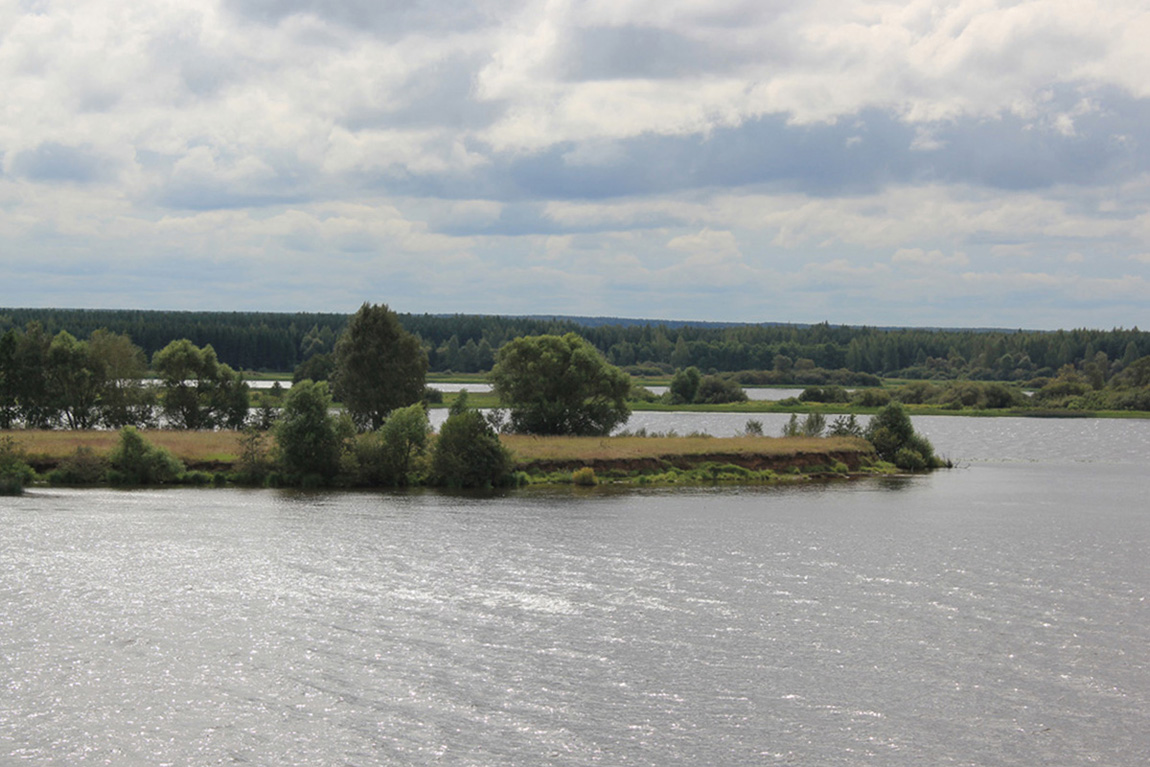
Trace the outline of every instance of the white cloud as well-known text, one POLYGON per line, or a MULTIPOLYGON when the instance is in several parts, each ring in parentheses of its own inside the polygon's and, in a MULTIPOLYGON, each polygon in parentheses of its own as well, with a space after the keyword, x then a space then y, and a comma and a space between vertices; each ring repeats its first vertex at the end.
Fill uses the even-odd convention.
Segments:
MULTIPOLYGON (((538 310, 546 288, 563 289, 571 308, 638 301, 645 279, 657 294, 648 305, 691 307, 696 315, 762 310, 767 293, 781 312, 807 311, 786 301, 784 286, 802 286, 807 305, 863 314, 893 279, 908 297, 1018 290, 1066 307, 1111 287, 1126 301, 1106 324, 1147 324, 1142 265, 1150 263, 1150 142, 1140 127, 1150 89, 1150 15, 1141 2, 933 0, 878 4, 867 0, 825 0, 804 4, 742 0, 454 0, 402 9, 392 4, 176 0, 147 4, 95 0, 78 4, 0 4, 0 85, 5 95, 0 131, 0 224, 9 272, 40 275, 44 268, 107 266, 118 297, 132 278, 122 264, 224 269, 243 276, 290 263, 301 276, 276 275, 284 296, 308 297, 307 285, 342 280, 351 285, 311 291, 336 301, 374 285, 470 303, 440 309, 500 308, 499 294, 543 280, 514 300, 526 311, 538 310), (1068 274, 1015 271, 1024 255, 1030 264, 1060 265, 1068 274)), ((27 278, 0 288, 0 303, 22 303, 27 278)), ((195 280, 171 278, 189 304, 195 280)), ((72 291, 48 302, 75 305, 85 297, 72 291)))
POLYGON ((904 248, 896 251, 891 259, 892 263, 925 267, 946 266, 965 266, 970 264, 969 259, 964 252, 955 252, 950 255, 946 255, 940 250, 936 249, 928 251, 921 248, 904 248))

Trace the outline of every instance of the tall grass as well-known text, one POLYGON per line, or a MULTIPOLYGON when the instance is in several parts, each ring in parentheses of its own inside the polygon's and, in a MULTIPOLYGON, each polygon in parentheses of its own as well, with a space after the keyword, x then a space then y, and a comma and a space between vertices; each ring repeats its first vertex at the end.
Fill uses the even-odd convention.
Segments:
POLYGON ((857 438, 777 438, 744 436, 724 438, 700 436, 672 437, 541 437, 521 435, 502 435, 501 440, 512 452, 517 462, 556 461, 633 460, 676 456, 737 455, 777 457, 815 453, 846 452, 872 452, 869 444, 857 438))
MULTIPOLYGON (((148 442, 168 450, 185 463, 230 462, 237 460, 241 453, 239 437, 241 433, 234 431, 202 431, 146 430, 141 432, 148 442)), ((119 431, 24 430, 8 433, 17 435, 29 459, 33 461, 58 461, 74 454, 79 447, 90 448, 95 454, 108 456, 119 442, 119 431)))

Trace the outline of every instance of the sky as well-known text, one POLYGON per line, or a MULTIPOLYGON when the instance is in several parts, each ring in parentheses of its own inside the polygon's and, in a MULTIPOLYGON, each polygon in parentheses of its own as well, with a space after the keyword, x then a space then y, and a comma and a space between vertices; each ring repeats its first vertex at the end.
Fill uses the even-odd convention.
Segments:
POLYGON ((1052 329, 1150 326, 1150 13, 1144 0, 974 0, 883 2, 803 0, 118 0, 0 0, 0 306, 352 312, 367 300, 402 312, 583 315, 726 321, 1052 329))

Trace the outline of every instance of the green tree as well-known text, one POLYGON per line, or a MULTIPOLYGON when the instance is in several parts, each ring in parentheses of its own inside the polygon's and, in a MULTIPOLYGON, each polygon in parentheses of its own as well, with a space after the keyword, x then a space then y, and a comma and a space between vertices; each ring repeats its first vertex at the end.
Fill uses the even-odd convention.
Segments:
POLYGON ((395 314, 385 305, 372 305, 365 303, 351 319, 347 327, 336 343, 334 354, 333 390, 337 399, 342 402, 359 428, 376 430, 381 427, 392 410, 418 403, 423 395, 428 364, 427 356, 418 338, 404 330, 395 314))
POLYGON ((339 472, 343 441, 334 416, 330 413, 332 402, 326 383, 304 380, 292 387, 285 400, 281 416, 274 429, 281 468, 291 481, 306 484, 329 484, 339 472))
POLYGON ((935 454, 933 446, 925 437, 916 433, 904 407, 899 402, 892 402, 881 410, 871 420, 864 433, 865 438, 874 445, 876 453, 880 459, 893 463, 900 468, 914 470, 939 467, 943 463, 935 454))
POLYGON ((49 428, 57 415, 59 402, 54 400, 53 389, 48 380, 48 353, 52 340, 38 322, 30 322, 24 332, 15 335, 9 357, 6 361, 6 378, 16 420, 20 421, 25 428, 49 428))
POLYGON ((293 376, 293 384, 303 380, 322 381, 329 381, 334 370, 334 360, 332 354, 323 353, 314 355, 309 357, 295 369, 293 376))
POLYGON ((170 343, 154 355, 153 366, 161 387, 161 403, 164 415, 174 427, 188 429, 207 429, 219 427, 241 428, 246 418, 249 405, 248 387, 240 375, 227 365, 219 362, 215 351, 211 345, 199 348, 186 338, 170 343))
POLYGON ((503 404, 508 407, 513 430, 524 433, 541 434, 606 435, 616 426, 626 421, 631 413, 626 401, 631 388, 630 377, 618 368, 609 364, 593 346, 576 334, 570 333, 563 336, 547 335, 521 337, 500 348, 497 363, 491 374, 494 389, 503 404))
POLYGON ((704 404, 717 404, 747 401, 748 397, 742 388, 736 381, 715 375, 708 375, 701 380, 697 389, 694 402, 704 404))
POLYGON ((511 458, 492 426, 478 411, 469 409, 449 416, 440 429, 432 455, 432 477, 438 484, 460 488, 493 487, 503 483, 511 469, 511 458))
POLYGON ((88 341, 88 349, 92 362, 101 372, 103 381, 100 393, 99 409, 101 422, 112 429, 130 425, 144 426, 152 424, 155 401, 154 390, 144 382, 147 375, 147 361, 143 350, 134 344, 127 335, 113 333, 103 329, 98 329, 92 333, 88 341))
POLYGON ((32 481, 35 477, 35 472, 26 462, 26 455, 21 445, 10 435, 0 435, 0 495, 20 495, 23 491, 24 486, 32 481))
POLYGON ((52 340, 47 352, 45 378, 48 389, 47 396, 59 418, 68 429, 86 429, 94 426, 98 418, 97 407, 105 380, 105 372, 101 365, 95 364, 86 342, 79 341, 67 331, 60 331, 52 340))
POLYGON ((672 404, 689 404, 694 402, 699 388, 702 377, 698 368, 692 366, 685 369, 678 370, 673 377, 669 387, 670 398, 672 404))
POLYGON ((393 410, 379 432, 386 454, 389 471, 393 484, 402 486, 407 484, 413 461, 426 447, 430 433, 430 426, 427 413, 422 404, 415 404, 410 406, 393 410))
POLYGON ((120 439, 110 456, 109 480, 114 484, 133 485, 150 485, 174 482, 184 470, 184 465, 166 449, 149 443, 133 426, 127 426, 120 430, 120 439))

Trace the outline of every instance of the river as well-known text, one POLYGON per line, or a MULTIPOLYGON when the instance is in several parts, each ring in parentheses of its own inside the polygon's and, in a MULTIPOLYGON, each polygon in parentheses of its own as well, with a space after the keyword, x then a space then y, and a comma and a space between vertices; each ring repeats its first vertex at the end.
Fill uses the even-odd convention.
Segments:
MULTIPOLYGON (((915 418, 915 425, 961 468, 916 478, 844 481, 793 488, 521 491, 494 498, 434 493, 307 493, 253 490, 33 490, 23 497, 0 499, 0 617, 5 679, 0 701, 0 764, 521 765, 1133 765, 1150 753, 1150 509, 1145 458, 1150 450, 1149 421, 915 418)), ((643 413, 630 426, 732 434, 748 416, 643 413)), ((762 416, 766 433, 777 433, 786 417, 762 416)))

